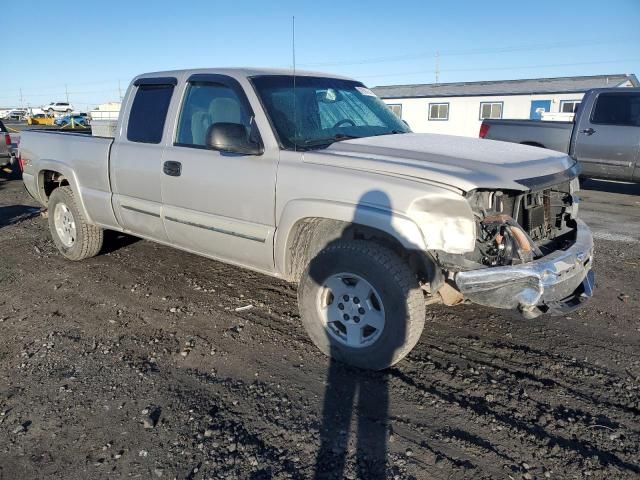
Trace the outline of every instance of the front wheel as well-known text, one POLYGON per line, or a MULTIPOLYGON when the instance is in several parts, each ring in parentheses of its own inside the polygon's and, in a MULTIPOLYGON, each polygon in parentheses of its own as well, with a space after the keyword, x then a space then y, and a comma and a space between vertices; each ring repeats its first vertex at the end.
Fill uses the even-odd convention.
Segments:
POLYGON ((366 369, 379 370, 392 366, 408 354, 418 341, 424 327, 425 317, 424 295, 420 288, 415 274, 406 262, 390 249, 369 241, 336 241, 321 252, 310 262, 301 279, 298 291, 299 304, 303 323, 312 341, 325 354, 341 362, 366 369))
POLYGON ((56 246, 63 256, 68 259, 76 261, 92 257, 98 254, 103 244, 103 229, 87 223, 86 219, 77 205, 73 191, 68 185, 54 189, 49 199, 48 206, 48 219, 50 231, 56 246))

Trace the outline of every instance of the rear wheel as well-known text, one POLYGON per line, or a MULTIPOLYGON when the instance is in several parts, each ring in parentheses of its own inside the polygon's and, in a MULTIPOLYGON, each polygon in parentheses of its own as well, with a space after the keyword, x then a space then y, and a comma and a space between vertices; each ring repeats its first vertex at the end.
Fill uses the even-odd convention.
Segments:
POLYGON ((303 274, 298 291, 300 309, 303 323, 311 339, 319 349, 332 358, 357 367, 376 370, 384 369, 398 362, 415 346, 424 327, 425 315, 424 297, 415 275, 406 262, 388 248, 366 241, 337 241, 318 254, 311 262, 303 274))
POLYGON ((84 216, 78 207, 72 190, 68 185, 54 189, 49 199, 48 206, 49 213, 48 217, 50 231, 57 248, 67 259, 76 261, 92 257, 98 254, 103 244, 103 230, 93 225, 88 224, 84 216))

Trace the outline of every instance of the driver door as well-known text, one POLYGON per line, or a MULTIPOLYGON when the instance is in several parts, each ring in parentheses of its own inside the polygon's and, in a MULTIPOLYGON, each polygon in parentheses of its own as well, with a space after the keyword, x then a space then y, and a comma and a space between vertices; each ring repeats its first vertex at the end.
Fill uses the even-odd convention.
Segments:
POLYGON ((267 271, 273 270, 273 251, 275 188, 278 151, 267 149, 263 155, 244 155, 220 152, 207 147, 207 132, 214 123, 235 123, 250 128, 255 116, 242 88, 235 79, 222 75, 196 74, 189 78, 186 86, 173 144, 166 147, 161 181, 164 225, 170 241, 175 245, 200 254, 267 271))

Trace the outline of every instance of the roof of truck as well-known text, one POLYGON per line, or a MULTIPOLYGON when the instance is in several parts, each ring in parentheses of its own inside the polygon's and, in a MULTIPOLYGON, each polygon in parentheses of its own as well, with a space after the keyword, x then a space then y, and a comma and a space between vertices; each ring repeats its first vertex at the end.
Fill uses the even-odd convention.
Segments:
POLYGON ((381 98, 412 98, 505 95, 511 95, 545 93, 582 93, 594 88, 607 88, 628 85, 635 87, 640 86, 638 80, 634 74, 612 74, 606 75, 561 77, 492 81, 460 82, 452 83, 418 84, 377 86, 371 89, 381 98))
MULTIPOLYGON (((293 69, 289 68, 263 68, 241 67, 235 67, 231 68, 205 68, 183 69, 178 70, 162 71, 146 73, 136 76, 135 79, 139 78, 165 76, 178 76, 194 74, 217 74, 228 75, 234 77, 249 77, 265 75, 293 75, 293 69)), ((318 72, 302 70, 295 70, 296 76, 317 76, 344 79, 350 78, 338 75, 324 72, 318 72)))

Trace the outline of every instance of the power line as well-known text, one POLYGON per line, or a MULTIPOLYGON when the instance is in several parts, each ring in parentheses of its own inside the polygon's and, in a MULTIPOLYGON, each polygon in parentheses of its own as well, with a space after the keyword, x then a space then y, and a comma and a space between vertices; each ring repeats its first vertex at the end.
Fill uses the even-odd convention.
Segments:
MULTIPOLYGON (((526 69, 579 66, 620 63, 625 62, 640 61, 640 58, 635 58, 612 60, 604 60, 584 62, 559 63, 501 67, 469 68, 461 68, 441 69, 439 59, 442 54, 436 51, 436 65, 435 69, 436 83, 439 83, 441 72, 471 72, 494 71, 508 71, 522 69, 526 69)), ((117 85, 110 89, 69 91, 66 85, 64 93, 60 91, 56 92, 27 94, 20 88, 16 95, 0 97, 0 101, 13 100, 19 100, 21 106, 24 102, 24 98, 60 97, 65 94, 68 102, 69 97, 75 95, 100 94, 118 95, 118 98, 122 99, 122 92, 119 81, 117 85)), ((358 75, 358 78, 381 78, 434 73, 434 69, 420 70, 391 73, 362 75, 358 75)), ((91 85, 113 83, 111 82, 91 82, 76 85, 91 85)), ((450 51, 447 55, 451 55, 450 51)))
MULTIPOLYGON (((118 93, 117 86, 116 88, 105 90, 76 91, 68 91, 52 93, 30 94, 24 94, 23 97, 60 97, 68 95, 70 96, 75 95, 95 94, 106 93, 110 93, 114 94, 118 93)), ((4 97, 0 97, 0 99, 14 99, 18 96, 6 96, 4 97)))
MULTIPOLYGON (((628 41, 628 39, 617 39, 619 40, 588 41, 589 43, 582 41, 543 43, 530 44, 508 47, 499 47, 455 50, 441 50, 427 51, 414 54, 366 58, 354 61, 340 61, 300 64, 302 66, 339 66, 360 65, 400 61, 428 57, 435 58, 437 65, 441 57, 501 53, 562 48, 579 47, 620 43, 628 41)), ((52 96, 61 95, 62 86, 67 90, 67 84, 55 86, 47 85, 48 88, 57 88, 53 92, 39 89, 30 95, 30 90, 23 91, 24 96, 52 96)), ((120 90, 121 79, 74 83, 72 87, 92 85, 118 85, 117 90, 120 90)), ((76 92, 72 91, 68 94, 91 93, 99 93, 103 91, 82 91, 76 92)), ((5 92, 12 89, 4 87, 5 92)), ((133 75, 128 77, 127 83, 133 75)), ((439 70, 443 71, 455 71, 453 70, 439 70)), ((1 97, 5 98, 15 98, 13 97, 1 97)), ((373 77, 372 74, 366 77, 373 77)), ((16 86, 15 91, 19 90, 16 86)), ((469 69, 469 71, 478 69, 469 69)))
MULTIPOLYGON (((475 68, 440 69, 439 72, 459 72, 492 71, 508 70, 527 69, 538 68, 578 66, 604 64, 609 64, 634 61, 640 61, 640 58, 634 58, 630 59, 608 60, 585 62, 562 63, 556 64, 546 64, 519 66, 499 67, 475 68)), ((433 72, 433 70, 416 70, 418 71, 400 72, 389 74, 358 75, 358 78, 376 78, 423 74, 433 72)))
MULTIPOLYGON (((72 87, 84 86, 93 85, 115 85, 124 80, 123 77, 119 79, 106 80, 102 81, 73 83, 72 87)), ((54 89, 51 94, 59 93, 61 90, 69 84, 61 84, 52 86, 50 84, 46 87, 54 89)), ((4 87, 3 90, 17 90, 21 87, 8 88, 4 87)), ((39 90, 36 91, 40 94, 45 94, 50 92, 39 90)), ((126 80, 128 84, 130 79, 134 77, 134 74, 126 80)), ((32 90, 27 89, 26 92, 27 93, 32 90)))
MULTIPOLYGON (((121 79, 115 79, 117 80, 112 80, 89 82, 74 83, 71 90, 69 90, 69 84, 62 84, 57 86, 55 90, 40 89, 26 90, 16 87, 14 91, 20 91, 26 97, 58 97, 71 95, 113 92, 117 91, 120 99, 122 98, 121 79), (110 85, 112 88, 100 90, 84 90, 74 91, 73 88, 76 87, 87 86, 88 85, 110 85)), ((5 99, 13 99, 17 96, 5 96, 0 98, 0 100, 5 99)), ((9 90, 13 90, 10 88, 3 88, 5 93, 9 90)), ((47 88, 52 88, 51 85, 47 85, 47 88)), ((128 84, 129 79, 125 80, 128 84)))
POLYGON ((477 55, 481 54, 504 53, 523 51, 555 49, 560 48, 581 47, 625 42, 624 38, 618 40, 598 41, 594 41, 587 43, 583 41, 563 42, 531 44, 509 47, 499 47, 475 49, 440 51, 427 51, 414 54, 368 58, 355 61, 350 60, 300 64, 306 67, 333 66, 340 66, 359 65, 400 61, 426 57, 443 56, 477 55))

